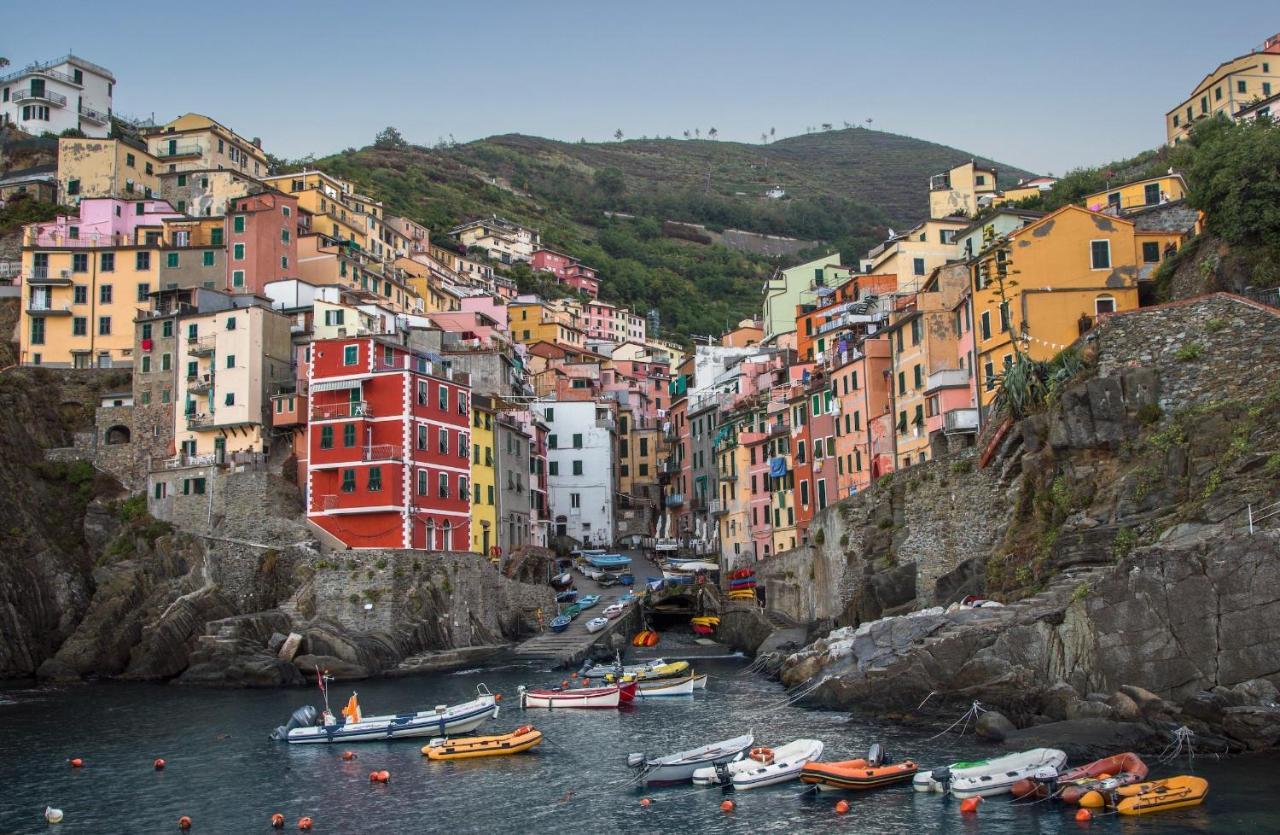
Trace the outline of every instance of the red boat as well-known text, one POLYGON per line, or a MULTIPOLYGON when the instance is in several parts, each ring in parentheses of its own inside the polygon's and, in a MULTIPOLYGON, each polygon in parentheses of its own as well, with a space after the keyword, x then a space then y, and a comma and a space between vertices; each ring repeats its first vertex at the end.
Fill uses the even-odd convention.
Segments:
POLYGON ((1147 776, 1149 767, 1134 753, 1129 752, 1105 758, 1044 778, 1031 778, 1017 781, 1010 790, 1015 797, 1048 798, 1052 793, 1065 803, 1078 805, 1081 797, 1091 791, 1108 792, 1117 788, 1142 782, 1147 776))
POLYGON ((600 708, 617 708, 620 704, 632 702, 635 697, 637 683, 632 681, 625 683, 603 687, 577 688, 543 688, 527 689, 520 687, 521 708, 577 709, 600 708))

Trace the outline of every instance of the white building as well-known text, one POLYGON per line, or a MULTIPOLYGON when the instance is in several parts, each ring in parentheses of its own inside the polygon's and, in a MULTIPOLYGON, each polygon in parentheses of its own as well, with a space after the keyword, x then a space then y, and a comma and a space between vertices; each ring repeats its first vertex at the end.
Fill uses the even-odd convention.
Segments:
POLYGON ((72 54, 45 62, 36 62, 0 78, 0 124, 11 124, 30 134, 39 135, 45 132, 59 134, 68 129, 78 129, 88 137, 101 138, 109 135, 115 77, 109 70, 72 54))
POLYGON ((614 542, 615 448, 616 429, 612 403, 597 403, 593 401, 542 401, 539 405, 548 428, 548 487, 552 535, 567 536, 592 546, 607 547, 614 542))

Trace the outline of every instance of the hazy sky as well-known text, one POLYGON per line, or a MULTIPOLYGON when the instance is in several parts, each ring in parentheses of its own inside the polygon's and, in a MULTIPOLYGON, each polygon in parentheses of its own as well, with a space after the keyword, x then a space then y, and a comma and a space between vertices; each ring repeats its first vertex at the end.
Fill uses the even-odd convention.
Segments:
POLYGON ((1280 5, 1276 1, 1195 3, 1176 0, 972 3, 760 2, 609 2, 518 2, 455 0, 278 3, 229 0, 208 4, 63 1, 54 16, 14 13, 38 4, 11 6, 0 31, 0 51, 15 67, 72 51, 116 73, 116 111, 165 120, 188 110, 209 114, 245 135, 262 137, 266 150, 289 158, 365 145, 383 125, 396 125, 411 142, 430 144, 452 134, 459 142, 506 132, 603 141, 620 127, 626 136, 680 135, 684 129, 717 127, 721 138, 753 142, 772 126, 780 138, 825 123, 873 121, 872 127, 937 141, 1041 173, 1100 163, 1162 143, 1164 114, 1219 62, 1248 51, 1280 29, 1280 5))

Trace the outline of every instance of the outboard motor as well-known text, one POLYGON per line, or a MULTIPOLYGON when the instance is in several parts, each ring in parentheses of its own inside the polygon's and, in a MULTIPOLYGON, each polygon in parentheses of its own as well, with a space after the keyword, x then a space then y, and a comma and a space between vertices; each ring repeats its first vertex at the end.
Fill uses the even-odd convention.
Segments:
POLYGON ((305 705, 294 711, 286 725, 278 726, 270 738, 276 741, 286 741, 290 731, 296 728, 309 727, 316 724, 317 712, 315 707, 311 705, 305 705))
POLYGON ((718 762, 713 765, 719 784, 731 791, 735 788, 732 777, 729 771, 729 764, 726 762, 718 762))
POLYGON ((943 766, 932 770, 930 774, 931 779, 942 787, 944 794, 949 792, 952 775, 951 769, 947 766, 943 766))
POLYGON ((882 747, 879 743, 874 743, 869 748, 866 758, 869 766, 876 767, 882 765, 886 757, 882 747))
POLYGON ((1054 798, 1058 792, 1058 781, 1059 773, 1057 769, 1051 766, 1045 766, 1036 770, 1032 775, 1032 779, 1044 785, 1047 790, 1047 797, 1054 798))
POLYGON ((627 765, 632 768, 638 768, 643 766, 646 760, 645 754, 641 753, 632 753, 627 756, 627 765))

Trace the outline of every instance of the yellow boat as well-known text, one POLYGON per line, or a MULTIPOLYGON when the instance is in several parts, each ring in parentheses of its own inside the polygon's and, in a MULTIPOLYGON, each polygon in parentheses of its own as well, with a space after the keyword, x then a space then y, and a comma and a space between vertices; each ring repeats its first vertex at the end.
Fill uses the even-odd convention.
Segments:
POLYGON ((1209 787, 1208 781, 1199 777, 1186 775, 1126 786, 1115 789, 1119 799, 1115 810, 1121 815, 1138 815, 1199 805, 1207 795, 1209 787))
POLYGON ((718 626, 720 622, 720 618, 716 616, 703 616, 691 618, 691 623, 709 626, 718 626))
MULTIPOLYGON (((684 675, 690 669, 689 661, 676 661, 657 665, 647 669, 624 675, 623 680, 649 681, 659 679, 673 678, 684 675)), ((613 674, 605 675, 606 681, 615 681, 618 677, 613 674)))
POLYGON ((507 734, 456 738, 436 738, 421 749, 423 755, 434 761, 510 755, 528 751, 542 742, 543 734, 529 725, 524 725, 507 734))

